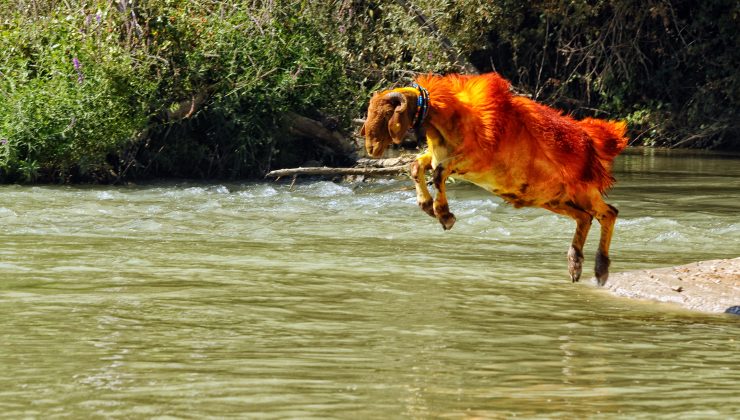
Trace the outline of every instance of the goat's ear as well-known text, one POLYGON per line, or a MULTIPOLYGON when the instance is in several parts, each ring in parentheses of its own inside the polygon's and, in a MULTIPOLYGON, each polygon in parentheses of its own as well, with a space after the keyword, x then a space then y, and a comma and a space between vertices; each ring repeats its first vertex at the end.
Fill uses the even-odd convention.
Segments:
POLYGON ((388 130, 393 142, 399 145, 402 141, 405 133, 408 129, 408 116, 406 115, 408 108, 408 100, 405 95, 398 92, 392 92, 385 97, 389 99, 394 107, 394 111, 388 122, 388 130))

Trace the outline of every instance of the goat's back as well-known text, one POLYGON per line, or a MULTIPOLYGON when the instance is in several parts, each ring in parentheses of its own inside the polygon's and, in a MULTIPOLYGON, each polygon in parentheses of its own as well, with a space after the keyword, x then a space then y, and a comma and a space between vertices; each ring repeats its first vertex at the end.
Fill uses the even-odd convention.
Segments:
POLYGON ((558 171, 568 185, 585 184, 595 186, 602 193, 613 184, 614 180, 611 174, 611 165, 614 158, 626 147, 627 139, 624 135, 626 130, 626 123, 610 121, 589 118, 579 121, 554 109, 522 97, 515 97, 513 101, 515 111, 531 139, 549 160, 552 167, 558 171))

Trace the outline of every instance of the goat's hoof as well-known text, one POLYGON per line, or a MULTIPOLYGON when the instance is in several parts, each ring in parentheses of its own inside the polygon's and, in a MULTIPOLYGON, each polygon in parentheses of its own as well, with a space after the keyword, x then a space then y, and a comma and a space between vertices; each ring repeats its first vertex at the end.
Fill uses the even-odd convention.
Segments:
POLYGON ((608 271, 600 274, 597 274, 596 277, 597 285, 600 286, 604 287, 608 279, 609 274, 608 271))
POLYGON ((447 213, 438 217, 439 222, 442 224, 444 230, 449 230, 452 228, 456 221, 456 217, 451 213, 447 213))
POLYGON ((430 216, 436 218, 433 207, 433 202, 430 198, 430 200, 421 202, 418 202, 419 207, 426 213, 430 216))
POLYGON ((609 271, 610 261, 609 257, 604 255, 600 252, 597 252, 595 262, 595 274, 597 282, 599 286, 604 286, 607 280, 609 275, 609 271))
POLYGON ((582 272, 582 266, 584 259, 582 252, 573 246, 571 246, 567 254, 568 258, 568 267, 572 282, 578 282, 581 276, 582 272))

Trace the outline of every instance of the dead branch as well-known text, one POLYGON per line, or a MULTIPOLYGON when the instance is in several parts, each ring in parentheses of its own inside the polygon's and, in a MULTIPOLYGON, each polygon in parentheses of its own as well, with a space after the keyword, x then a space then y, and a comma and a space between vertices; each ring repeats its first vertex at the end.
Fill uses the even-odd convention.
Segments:
POLYGON ((357 160, 356 167, 363 167, 384 168, 402 166, 407 166, 417 159, 415 155, 403 155, 398 157, 392 158, 379 159, 361 158, 357 160))
POLYGON ((272 171, 266 174, 266 177, 280 178, 287 176, 310 175, 322 175, 345 176, 351 175, 374 176, 395 176, 405 174, 408 170, 408 165, 402 165, 398 166, 377 168, 365 167, 350 167, 346 168, 326 167, 305 167, 282 169, 272 171))
POLYGON ((302 136, 318 140, 338 153, 348 155, 354 153, 354 148, 348 139, 337 131, 328 128, 318 121, 306 117, 292 112, 286 113, 285 123, 290 133, 295 135, 302 136))

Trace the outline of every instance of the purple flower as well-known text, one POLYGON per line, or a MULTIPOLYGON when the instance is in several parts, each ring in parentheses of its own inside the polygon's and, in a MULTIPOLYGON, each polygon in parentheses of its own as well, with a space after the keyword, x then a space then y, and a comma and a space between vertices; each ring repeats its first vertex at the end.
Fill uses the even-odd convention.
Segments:
POLYGON ((84 76, 81 69, 81 64, 77 57, 73 57, 73 65, 78 75, 78 83, 82 83, 84 79, 84 76))
POLYGON ((96 19, 98 24, 102 23, 101 22, 101 19, 102 17, 100 13, 98 13, 100 12, 96 13, 96 19))
POLYGON ((8 142, 8 140, 3 138, 4 139, 0 139, 0 145, 6 145, 8 142))

